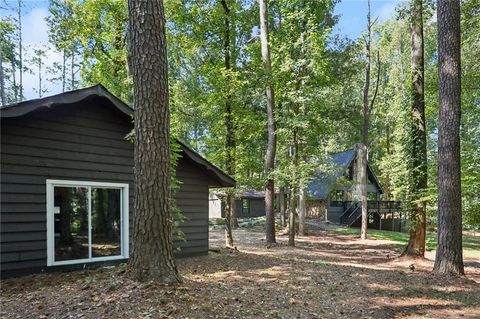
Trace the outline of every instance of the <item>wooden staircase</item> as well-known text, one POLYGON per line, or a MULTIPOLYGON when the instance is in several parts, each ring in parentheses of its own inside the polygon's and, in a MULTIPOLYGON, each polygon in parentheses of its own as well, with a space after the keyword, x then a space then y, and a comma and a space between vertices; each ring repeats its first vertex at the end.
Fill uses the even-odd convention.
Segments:
POLYGON ((354 222, 359 218, 360 218, 362 213, 361 205, 362 204, 358 203, 357 204, 353 204, 351 205, 345 210, 340 219, 340 223, 345 226, 351 227, 354 222))
MULTIPOLYGON (((362 207, 361 203, 348 201, 343 203, 344 211, 340 218, 340 223, 345 226, 350 227, 361 217, 362 211, 362 207)), ((398 212, 402 210, 401 202, 393 201, 368 201, 367 205, 368 209, 368 214, 374 213, 381 214, 385 213, 398 212)))

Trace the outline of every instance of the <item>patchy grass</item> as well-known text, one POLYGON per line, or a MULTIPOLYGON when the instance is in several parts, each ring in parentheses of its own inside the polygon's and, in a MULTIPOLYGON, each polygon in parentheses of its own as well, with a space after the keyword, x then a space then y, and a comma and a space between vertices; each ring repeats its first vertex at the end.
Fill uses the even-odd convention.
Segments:
POLYGON ((224 241, 223 229, 210 230, 210 246, 220 252, 199 257, 179 259, 177 263, 184 282, 171 286, 162 286, 153 282, 139 283, 131 279, 125 266, 70 272, 64 272, 36 275, 2 281, 0 299, 1 305, 0 318, 242 318, 460 318, 480 318, 480 285, 469 278, 477 278, 480 283, 480 266, 477 261, 470 262, 466 269, 468 278, 438 277, 431 274, 432 261, 428 260, 415 261, 415 272, 408 269, 411 262, 395 258, 398 254, 398 243, 380 239, 361 241, 353 235, 310 227, 309 236, 297 238, 296 247, 286 246, 286 236, 279 236, 277 245, 265 245, 263 227, 234 229, 237 251, 222 248, 224 241))
MULTIPOLYGON (((368 237, 373 239, 390 241, 394 244, 404 248, 408 245, 409 234, 397 232, 369 229, 368 232, 368 237)), ((463 234, 463 245, 465 257, 480 258, 480 237, 476 237, 463 234)), ((360 236, 360 229, 356 228, 349 228, 337 226, 332 226, 330 229, 335 232, 343 234, 347 234, 356 236, 360 236)), ((426 250, 432 252, 436 251, 437 241, 437 237, 436 233, 427 233, 426 244, 426 250)))
MULTIPOLYGON (((238 218, 238 223, 240 228, 250 228, 260 226, 264 227, 266 224, 266 218, 265 216, 261 216, 259 217, 246 217, 238 218)), ((209 220, 209 223, 210 227, 216 228, 220 227, 224 227, 225 223, 225 219, 223 218, 213 218, 209 220)), ((279 229, 281 228, 281 223, 280 218, 276 218, 276 228, 279 229)))

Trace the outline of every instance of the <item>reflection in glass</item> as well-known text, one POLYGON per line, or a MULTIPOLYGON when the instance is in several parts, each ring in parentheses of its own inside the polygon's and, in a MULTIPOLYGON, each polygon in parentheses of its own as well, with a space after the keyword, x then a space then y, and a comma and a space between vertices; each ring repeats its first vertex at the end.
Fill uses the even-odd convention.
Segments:
POLYGON ((56 261, 89 258, 88 241, 88 188, 74 187, 54 187, 54 207, 55 259, 56 261))
POLYGON ((92 209, 92 233, 92 257, 116 256, 121 255, 120 244, 121 225, 120 214, 121 209, 120 204, 120 189, 93 188, 91 189, 92 209))

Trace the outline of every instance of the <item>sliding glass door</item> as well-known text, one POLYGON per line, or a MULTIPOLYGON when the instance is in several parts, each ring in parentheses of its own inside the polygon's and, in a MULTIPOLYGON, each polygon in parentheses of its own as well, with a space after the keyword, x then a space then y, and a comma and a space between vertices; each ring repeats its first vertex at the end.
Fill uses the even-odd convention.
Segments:
POLYGON ((128 184, 47 180, 47 237, 48 265, 59 265, 128 258, 128 184))

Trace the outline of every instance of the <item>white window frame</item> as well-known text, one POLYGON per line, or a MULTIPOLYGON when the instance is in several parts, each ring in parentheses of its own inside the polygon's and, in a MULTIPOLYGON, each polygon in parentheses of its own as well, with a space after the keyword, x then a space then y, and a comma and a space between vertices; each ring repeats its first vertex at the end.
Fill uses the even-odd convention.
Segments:
POLYGON ((47 213, 47 266, 53 266, 77 264, 124 259, 129 258, 129 184, 123 183, 114 183, 86 181, 60 180, 47 179, 46 183, 47 205, 46 209, 47 213), (88 208, 89 256, 88 258, 69 260, 55 261, 54 207, 54 187, 83 187, 88 188, 88 208), (102 257, 93 257, 91 246, 91 187, 102 188, 107 188, 120 189, 120 212, 121 234, 120 241, 121 255, 102 257))

